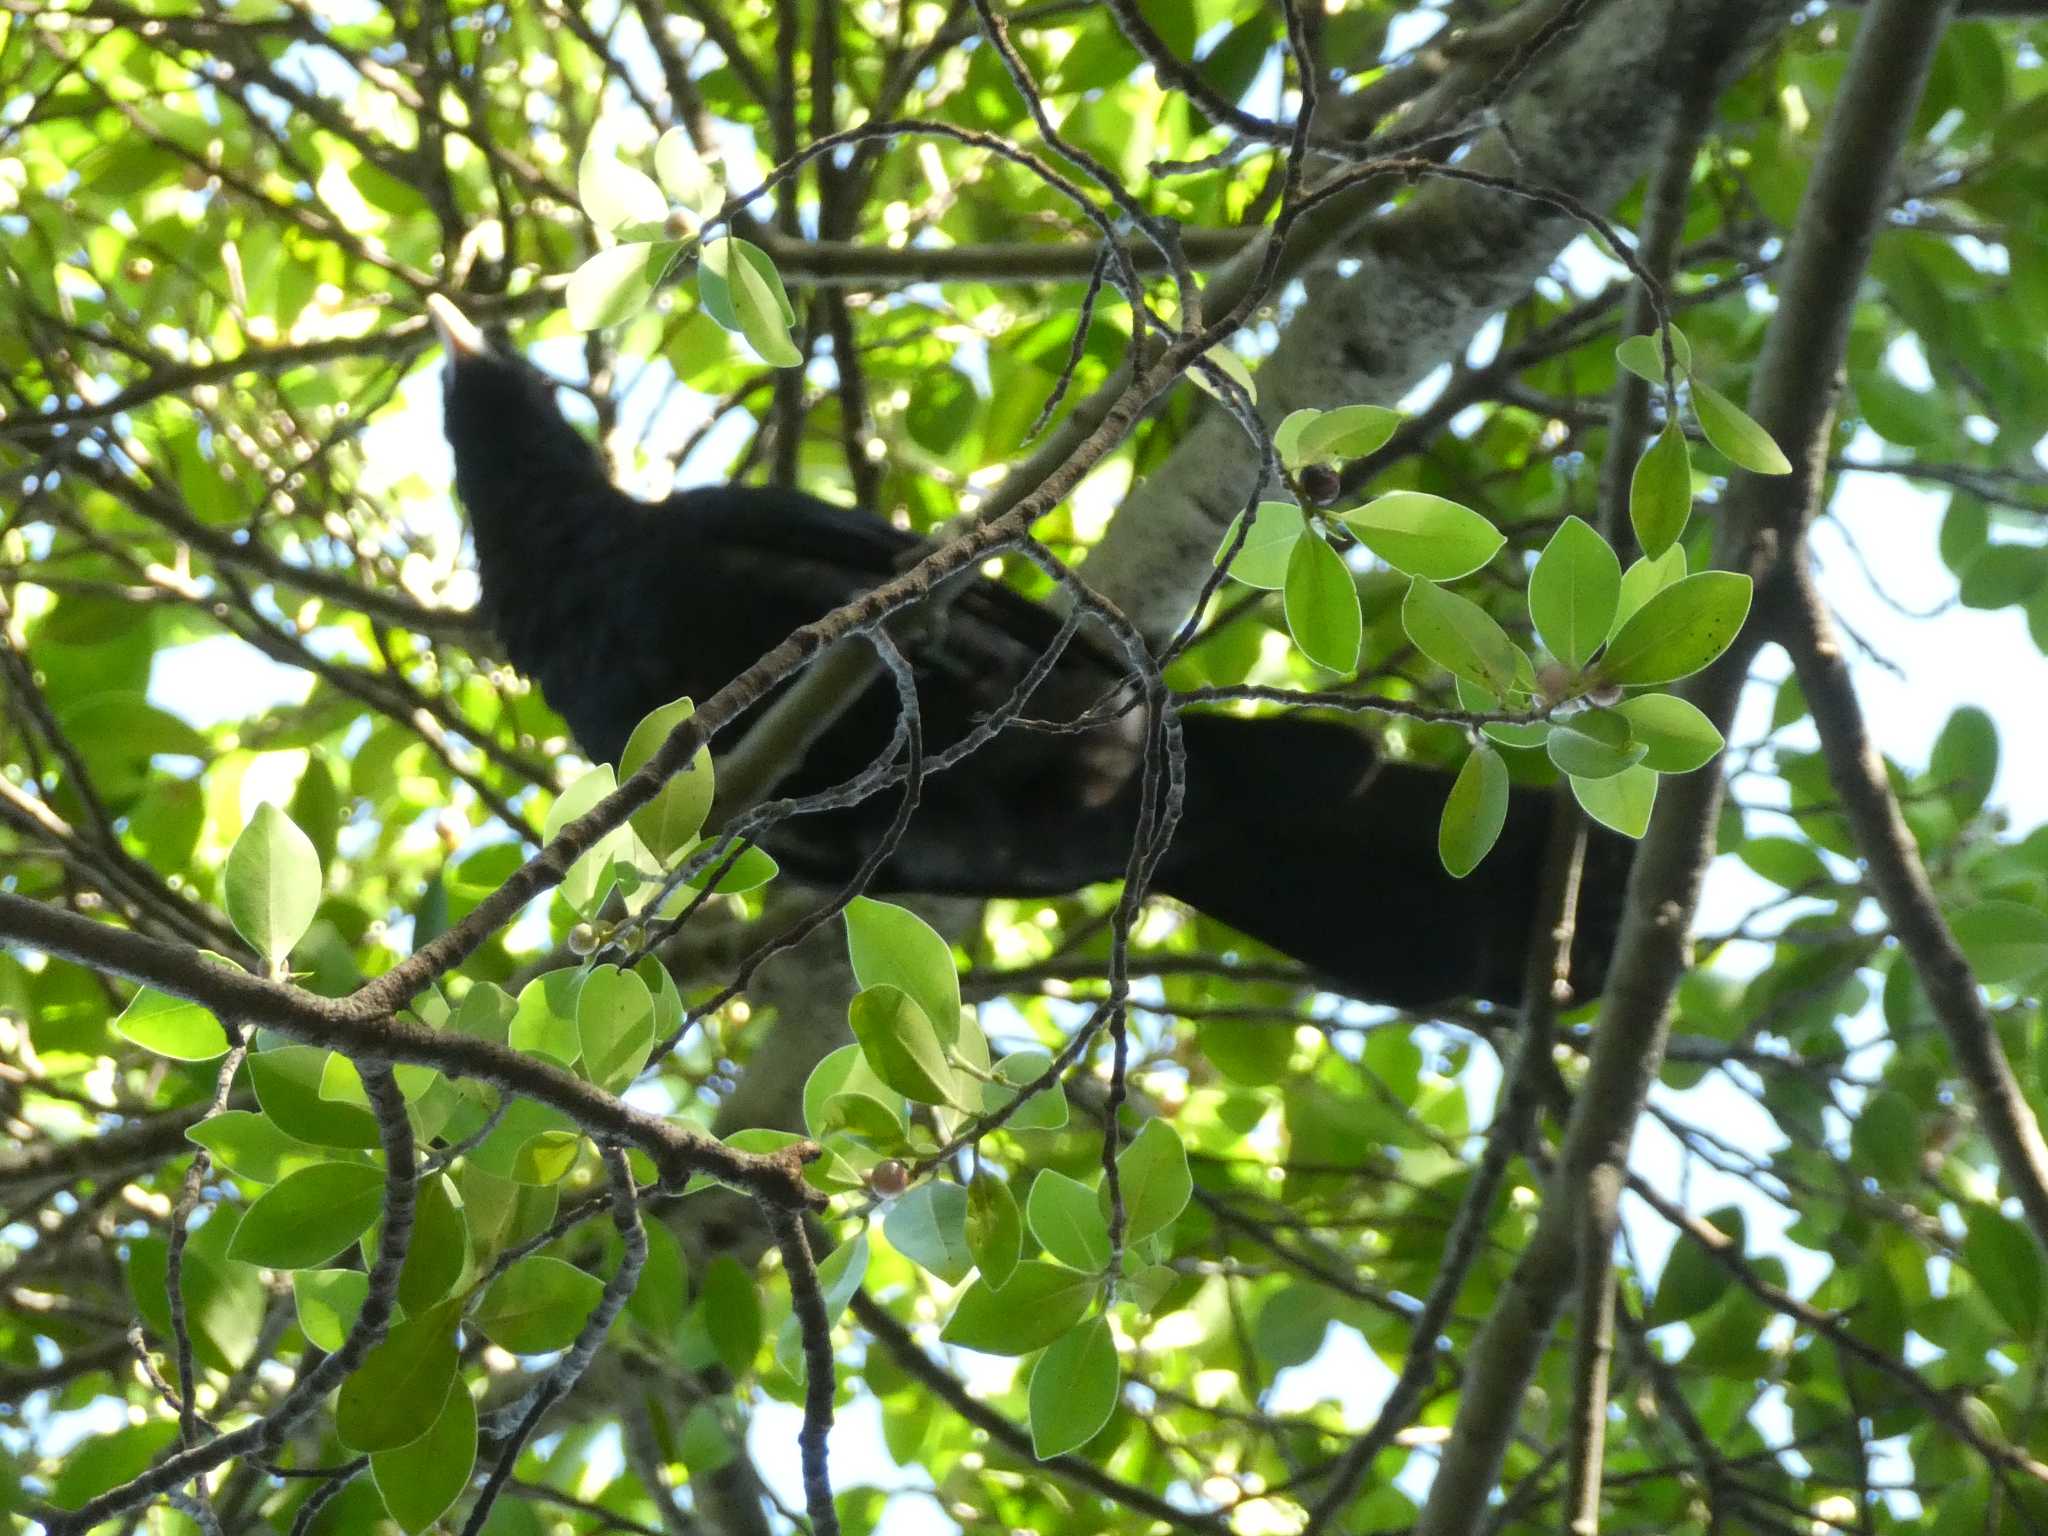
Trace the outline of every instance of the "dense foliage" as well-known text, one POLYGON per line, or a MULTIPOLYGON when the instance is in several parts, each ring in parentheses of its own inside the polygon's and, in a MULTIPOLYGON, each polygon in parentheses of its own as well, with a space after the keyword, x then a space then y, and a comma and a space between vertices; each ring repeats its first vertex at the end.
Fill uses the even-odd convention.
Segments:
MULTIPOLYGON (((2018 609, 2048 651, 2048 28, 2023 5, 1962 7, 1919 69, 1897 4, 1641 6, 1630 0, 1057 3, 437 4, 28 0, 0 19, 0 1114, 0 1507, 14 1528, 237 1532, 1314 1531, 2031 1531, 2048 1522, 2048 1148, 2048 837, 2000 811, 1998 723, 1971 707, 1900 762, 1870 766, 1825 609, 1802 618, 1804 519, 1911 482, 1963 606, 2018 609), (440 443, 431 293, 559 374, 626 485, 769 479, 863 506, 1132 643, 1145 706, 1345 711, 1395 754, 1458 773, 1439 847, 1460 874, 1487 856, 1512 782, 1571 784, 1562 802, 1647 842, 1614 998, 1417 1016, 1359 1003, 1209 921, 1116 887, 986 906, 804 890, 728 832, 775 771, 733 760, 732 701, 658 711, 614 765, 585 762, 539 694, 492 653, 440 443), (1740 920, 1682 943, 1704 846, 1740 920), (1859 166, 1876 204, 1869 258, 1829 251, 1859 166), (1847 381, 1832 422, 1781 398, 1801 364, 1847 381), (1629 162, 1575 116, 1640 123, 1629 162), (1659 25, 1686 55, 1628 64, 1659 25)), ((2048 674, 2037 652, 1972 659, 2000 695, 2032 710, 2048 674)))

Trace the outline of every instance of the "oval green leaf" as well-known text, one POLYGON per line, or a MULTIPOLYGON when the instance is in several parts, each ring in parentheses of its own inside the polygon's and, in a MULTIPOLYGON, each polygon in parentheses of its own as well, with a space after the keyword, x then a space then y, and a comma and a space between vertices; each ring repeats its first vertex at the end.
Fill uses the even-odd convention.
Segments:
POLYGON ((229 1248, 229 1258, 281 1270, 321 1265, 356 1242, 376 1219, 382 1203, 386 1177, 381 1170, 363 1163, 325 1162, 291 1173, 262 1195, 248 1209, 229 1248))
POLYGON ((1033 1259, 1018 1263, 1000 1291, 980 1279, 963 1292, 941 1334, 942 1341, 990 1354, 1015 1356, 1041 1349, 1069 1331, 1084 1314, 1100 1286, 1101 1277, 1033 1259))
POLYGON ((229 1044, 224 1029, 210 1011, 197 1004, 143 986, 113 1023, 117 1033, 153 1053, 177 1060, 192 1061, 212 1060, 226 1053, 229 1044))
POLYGON ((970 1252, 985 1284, 999 1290, 1012 1278, 1021 1254, 1023 1224, 1018 1205, 1007 1184, 986 1170, 975 1173, 967 1188, 966 1236, 970 1252))
POLYGON ((638 314, 651 301, 659 279, 662 264, 656 255, 667 248, 650 242, 632 241, 600 251, 585 260, 568 279, 565 290, 565 302, 571 326, 580 331, 594 331, 616 325, 638 314))
POLYGON ((475 1465, 478 1425, 474 1401, 459 1374, 449 1388, 443 1407, 426 1434, 406 1445, 371 1455, 371 1474, 388 1512, 408 1536, 417 1536, 429 1529, 466 1489, 475 1465))
MULTIPOLYGON (((700 747, 684 770, 669 778, 652 800, 631 814, 630 825, 655 856, 665 863, 694 842, 708 815, 715 796, 715 777, 709 749, 700 747)), ((684 697, 651 712, 637 724, 620 759, 619 773, 622 780, 638 772, 682 722, 694 716, 694 704, 684 697)))
POLYGON ((1789 475, 1793 466, 1771 436, 1728 397, 1695 379, 1691 384, 1691 403, 1704 435, 1713 446, 1736 465, 1761 475, 1789 475))
POLYGON ((276 805, 261 804, 228 853, 223 875, 224 906, 236 931, 273 967, 283 960, 311 924, 320 899, 322 879, 317 853, 304 833, 276 805))
POLYGON ((1290 554, 1284 586, 1284 606, 1287 625, 1298 647, 1313 662, 1337 673, 1355 672, 1362 642, 1362 617, 1356 585, 1341 556, 1319 535, 1300 537, 1290 554))
POLYGON ((1603 825, 1632 838, 1640 838, 1647 828, 1655 800, 1658 778, 1655 772, 1639 764, 1611 777, 1592 779, 1574 777, 1570 780, 1575 798, 1588 815, 1603 825))
POLYGON ((851 966, 857 983, 864 988, 889 984, 910 995, 924 1012, 944 1044, 951 1046, 959 1037, 961 1009, 958 975, 950 946, 928 923, 907 908, 862 897, 850 903, 845 912, 851 966))
POLYGON ((603 1294, 603 1282, 596 1276, 563 1261, 545 1256, 532 1256, 513 1263, 488 1289, 474 1316, 475 1325, 494 1342, 514 1354, 541 1354, 568 1347, 603 1294))
POLYGON ((1528 664, 1518 648, 1496 621, 1475 603, 1418 577, 1411 581, 1400 612, 1404 631, 1422 653, 1454 675, 1475 684, 1500 697, 1507 696, 1528 664))
POLYGON ((1751 605, 1752 583, 1747 575, 1723 571, 1709 571, 1685 578, 1658 592, 1621 627, 1598 664, 1598 673, 1608 683, 1639 686, 1668 683, 1700 671, 1725 652, 1738 635, 1751 605))
POLYGON ((1627 719, 1637 741, 1647 747, 1642 765, 1660 773, 1686 773, 1703 766, 1723 750, 1724 738, 1710 720, 1690 702, 1668 693, 1650 693, 1622 701, 1615 711, 1627 719))
POLYGON ((1344 524, 1379 558, 1404 574, 1441 582, 1460 579, 1485 565, 1505 543, 1505 537, 1482 515, 1449 499, 1414 491, 1395 491, 1344 515, 1344 524))
POLYGON ((899 1196, 890 1206, 884 1220, 884 1233, 896 1250, 950 1286, 965 1280, 976 1264, 967 1239, 968 1194, 960 1185, 930 1178, 899 1196))
POLYGON ((1483 743, 1474 747, 1461 767, 1446 800, 1439 827, 1439 857, 1445 869, 1455 878, 1462 878, 1478 866, 1496 842, 1505 823, 1509 802, 1509 779, 1504 761, 1492 747, 1483 743))
MULTIPOLYGON (((1246 585, 1264 590, 1279 590, 1284 588, 1290 556, 1307 528, 1300 508, 1290 502, 1268 501, 1259 503, 1250 533, 1230 566, 1228 576, 1246 585)), ((1219 565, 1234 541, 1242 521, 1242 513, 1232 523, 1215 557, 1219 565)))
POLYGON ((591 1082, 613 1091, 632 1082, 646 1062, 654 1040, 654 998, 638 974, 610 965, 599 965, 590 970, 576 998, 576 1018, 583 1068, 591 1082))
POLYGON ((1584 666, 1608 636, 1619 599, 1621 576, 1619 560, 1607 541, 1583 519, 1569 515, 1551 537, 1531 573, 1528 590, 1531 616, 1541 640, 1559 660, 1574 669, 1584 666))
POLYGON ((1554 722, 1545 746, 1550 759, 1561 771, 1583 779, 1606 779, 1636 765, 1647 755, 1647 747, 1635 740, 1628 719, 1615 710, 1597 708, 1585 710, 1554 722))
POLYGON ((1645 556, 1658 557, 1680 539, 1691 513, 1692 491, 1689 449, 1682 431, 1674 420, 1668 423, 1641 456, 1632 476, 1630 495, 1630 521, 1645 556))
POLYGON ((1042 1461, 1079 1448, 1099 1433, 1115 1409, 1120 1382, 1120 1369, 1116 1349, 1107 1321, 1099 1317, 1054 1342, 1036 1362, 1029 1382, 1029 1414, 1034 1454, 1042 1461))
POLYGON ((1174 1125, 1156 1117, 1148 1121, 1118 1156, 1119 1186, 1126 1214, 1125 1240, 1136 1244, 1167 1228, 1178 1217, 1192 1195, 1192 1182, 1184 1146, 1174 1125))
POLYGON ((336 1403, 334 1427, 341 1444, 360 1452, 377 1453, 413 1443, 433 1429, 457 1377, 458 1355, 455 1337, 461 1302, 452 1300, 421 1316, 397 1323, 342 1385, 336 1403))
POLYGON ((882 985, 865 989, 852 1000, 848 1021, 870 1067, 883 1082, 913 1101, 965 1110, 974 1107, 929 1018, 910 995, 896 986, 882 985))
POLYGON ((1025 1214, 1031 1231, 1051 1258, 1071 1268, 1097 1274, 1108 1265, 1110 1254, 1109 1234, 1095 1188, 1053 1169, 1043 1169, 1036 1175, 1025 1204, 1025 1214))

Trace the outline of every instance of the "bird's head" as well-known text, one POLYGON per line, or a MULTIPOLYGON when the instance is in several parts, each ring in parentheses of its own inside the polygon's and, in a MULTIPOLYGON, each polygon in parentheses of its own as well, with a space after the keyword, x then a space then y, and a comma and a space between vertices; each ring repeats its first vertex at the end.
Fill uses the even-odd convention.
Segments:
POLYGON ((556 400, 554 383, 516 354, 499 348, 447 298, 435 293, 427 297, 427 309, 449 360, 444 382, 444 432, 454 452, 459 491, 475 516, 486 514, 494 491, 549 482, 581 482, 603 477, 593 447, 563 416, 556 400))
POLYGON ((449 363, 444 382, 444 428, 458 453, 469 440, 502 440, 511 423, 522 423, 537 416, 558 417, 551 384, 521 358, 498 348, 455 304, 440 294, 430 294, 425 303, 449 363))

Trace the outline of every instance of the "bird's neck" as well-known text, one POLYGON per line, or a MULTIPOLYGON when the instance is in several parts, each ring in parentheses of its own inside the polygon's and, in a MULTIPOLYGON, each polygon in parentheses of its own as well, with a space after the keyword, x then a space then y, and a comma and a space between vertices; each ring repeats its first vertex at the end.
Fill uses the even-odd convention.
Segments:
POLYGON ((566 421, 557 418, 510 421, 483 442, 454 436, 456 486, 469 515, 487 614, 517 665, 531 672, 537 658, 525 655, 534 636, 575 617, 567 611, 594 592, 592 573, 616 567, 621 541, 629 537, 639 505, 610 484, 593 449, 566 421))

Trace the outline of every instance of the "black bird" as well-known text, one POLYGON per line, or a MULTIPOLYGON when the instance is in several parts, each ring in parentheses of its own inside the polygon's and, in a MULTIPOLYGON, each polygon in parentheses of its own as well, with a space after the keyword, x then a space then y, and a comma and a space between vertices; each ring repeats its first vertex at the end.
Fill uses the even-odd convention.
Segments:
MULTIPOLYGON (((480 565, 484 614, 512 663, 532 678, 595 760, 616 762, 636 722, 680 695, 705 699, 799 627, 899 573, 919 540, 873 516, 786 489, 729 486, 681 491, 650 505, 613 487, 592 444, 561 415, 549 382, 522 360, 495 349, 438 295, 429 303, 450 357, 444 422, 480 565)), ((1460 997, 1516 1002, 1550 822, 1550 793, 1517 789, 1498 845, 1474 874, 1456 881, 1441 868, 1435 839, 1450 776, 1384 759, 1367 737, 1339 721, 1187 712, 1185 813, 1154 880, 1157 889, 1318 969, 1357 997, 1418 1008, 1460 997)), ((1138 712, 1083 734, 1006 730, 957 767, 927 779, 915 819, 871 889, 992 896, 1051 896, 1122 876, 1139 813, 1142 717, 1138 712)), ((994 581, 974 580, 922 641, 908 641, 928 753, 943 751, 998 706, 1061 630, 1055 615, 994 581)), ((885 792, 857 807, 785 821, 763 843, 792 874, 825 884, 845 880, 888 825, 898 797, 885 792)), ((809 793, 853 778, 888 744, 899 705, 885 677, 823 734, 779 792, 809 793)), ((1631 843, 1594 828, 1572 966, 1575 991, 1596 993, 1606 975, 1631 843)), ((1086 635, 1075 639, 1030 703, 1033 716, 1071 719, 1101 700, 1125 670, 1086 635)))

